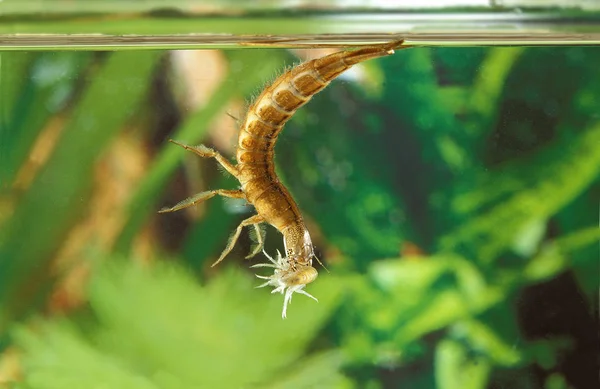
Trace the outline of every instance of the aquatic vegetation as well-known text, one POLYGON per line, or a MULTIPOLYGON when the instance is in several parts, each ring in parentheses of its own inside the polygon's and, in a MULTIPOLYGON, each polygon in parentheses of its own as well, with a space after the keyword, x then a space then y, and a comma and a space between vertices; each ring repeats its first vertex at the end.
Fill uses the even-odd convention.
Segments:
MULTIPOLYGON (((235 181, 213 174, 214 167, 195 160, 176 173, 185 154, 164 141, 170 137, 189 144, 210 144, 215 150, 225 131, 208 131, 213 119, 222 116, 227 101, 247 98, 286 63, 295 61, 287 51, 229 50, 223 57, 229 79, 218 85, 205 105, 192 112, 180 108, 167 61, 162 53, 1 53, 0 232, 0 382, 18 378, 22 387, 41 389, 80 386, 163 388, 210 386, 212 379, 223 379, 233 387, 374 387, 401 386, 413 388, 582 387, 597 380, 595 311, 597 303, 597 205, 600 162, 594 146, 600 141, 598 49, 578 48, 484 48, 412 49, 384 60, 364 63, 351 78, 334 82, 294 115, 277 147, 277 174, 301 206, 316 252, 333 271, 311 284, 311 294, 319 297, 319 305, 305 298, 294 300, 294 315, 282 322, 280 301, 254 291, 255 276, 233 260, 217 273, 207 265, 217 259, 230 232, 251 211, 237 203, 208 202, 195 213, 154 214, 154 210, 206 188, 234 187, 235 181)), ((286 263, 277 256, 264 267, 278 270, 264 281, 286 297, 278 277, 285 277, 286 263)), ((242 237, 230 255, 243 257, 253 244, 242 237)), ((275 252, 280 242, 266 241, 264 251, 275 252)), ((232 154, 222 145, 222 155, 232 154)))

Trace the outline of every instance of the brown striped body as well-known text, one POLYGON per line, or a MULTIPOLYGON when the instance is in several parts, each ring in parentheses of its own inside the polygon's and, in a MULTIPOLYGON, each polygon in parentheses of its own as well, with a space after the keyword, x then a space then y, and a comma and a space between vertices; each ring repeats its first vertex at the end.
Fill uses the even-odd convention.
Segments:
POLYGON ((258 214, 283 234, 287 257, 302 264, 310 264, 313 256, 312 244, 298 207, 288 191, 279 180, 275 173, 273 159, 276 140, 284 125, 300 107, 307 103, 314 95, 323 89, 334 79, 355 64, 370 59, 393 54, 393 48, 398 46, 398 42, 393 46, 371 47, 357 50, 340 52, 306 62, 281 75, 273 84, 267 87, 250 107, 239 132, 237 155, 240 183, 248 201, 256 208, 258 214))
POLYGON ((276 272, 270 277, 257 276, 269 280, 261 286, 275 286, 274 292, 285 293, 283 314, 285 318, 287 306, 293 293, 300 293, 315 299, 303 290, 304 286, 317 278, 317 271, 311 266, 314 253, 310 236, 297 205, 288 191, 276 176, 274 162, 274 148, 279 134, 285 124, 301 106, 305 104, 317 93, 323 89, 335 78, 354 65, 363 61, 393 54, 395 48, 400 48, 402 41, 396 41, 389 44, 350 51, 339 52, 303 63, 283 74, 264 90, 250 107, 240 129, 236 156, 238 164, 234 165, 216 151, 201 145, 195 147, 171 141, 203 157, 214 158, 230 173, 237 178, 241 186, 240 190, 228 190, 220 189, 203 192, 189 198, 169 208, 163 208, 160 212, 171 212, 188 207, 218 195, 233 198, 243 198, 253 205, 257 214, 241 222, 218 259, 213 266, 220 262, 233 248, 244 226, 253 226, 258 235, 258 245, 249 257, 258 253, 264 244, 263 238, 258 225, 265 222, 270 224, 283 234, 285 257, 279 255, 276 260, 268 256, 270 263, 254 265, 258 267, 274 267, 276 272))

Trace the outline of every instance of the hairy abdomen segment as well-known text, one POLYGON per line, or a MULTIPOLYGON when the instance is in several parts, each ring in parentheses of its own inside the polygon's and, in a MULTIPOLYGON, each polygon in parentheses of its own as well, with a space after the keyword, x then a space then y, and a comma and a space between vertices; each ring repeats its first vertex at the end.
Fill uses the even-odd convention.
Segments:
POLYGON ((249 202, 255 206, 258 214, 263 214, 268 222, 281 232, 292 223, 302 223, 302 218, 295 202, 287 190, 279 181, 275 173, 273 159, 276 140, 284 125, 300 107, 307 103, 314 95, 323 89, 334 79, 355 64, 369 59, 392 54, 394 49, 388 47, 377 47, 345 52, 339 52, 301 64, 281 76, 271 85, 266 88, 249 108, 239 134, 237 154, 238 166, 240 170, 239 180, 249 202))

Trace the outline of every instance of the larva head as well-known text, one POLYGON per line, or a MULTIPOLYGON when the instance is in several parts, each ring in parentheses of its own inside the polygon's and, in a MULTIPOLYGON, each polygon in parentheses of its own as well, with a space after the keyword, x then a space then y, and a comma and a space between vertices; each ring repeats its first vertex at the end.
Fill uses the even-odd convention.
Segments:
POLYGON ((258 287, 272 286, 275 288, 272 293, 281 292, 284 296, 284 303, 282 317, 286 318, 287 306, 291 301, 293 293, 298 293, 303 294, 317 301, 315 297, 303 290, 306 284, 313 282, 317 277, 318 274, 316 269, 309 265, 304 265, 291 261, 286 257, 282 257, 279 252, 276 260, 272 258, 264 252, 265 255, 271 263, 258 264, 251 267, 267 267, 274 268, 274 274, 270 276, 263 276, 257 275, 257 277, 268 280, 258 287))
POLYGON ((314 255, 314 251, 311 239, 307 229, 301 224, 296 224, 283 231, 285 252, 286 254, 286 258, 290 263, 294 263, 305 266, 311 266, 314 255))

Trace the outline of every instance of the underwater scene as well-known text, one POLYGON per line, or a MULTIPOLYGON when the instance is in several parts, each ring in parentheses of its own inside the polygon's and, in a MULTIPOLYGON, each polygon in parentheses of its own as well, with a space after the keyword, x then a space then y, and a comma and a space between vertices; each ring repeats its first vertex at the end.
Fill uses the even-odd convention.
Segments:
POLYGON ((598 332, 600 153, 600 48, 588 47, 505 47, 427 48, 412 47, 354 65, 292 115, 275 144, 274 173, 293 198, 314 246, 311 278, 287 306, 287 318, 282 318, 285 297, 281 288, 256 288, 272 276, 278 250, 287 259, 281 232, 268 225, 243 227, 231 252, 213 267, 241 222, 257 212, 243 197, 214 195, 176 212, 157 213, 197 194, 217 188, 237 193, 241 183, 213 158, 203 158, 168 141, 210 147, 234 165, 239 131, 250 103, 275 79, 302 62, 340 51, 336 49, 139 50, 110 52, 70 51, 16 51, 0 53, 0 387, 29 389, 332 388, 548 389, 593 388, 597 384, 599 339, 598 332))

